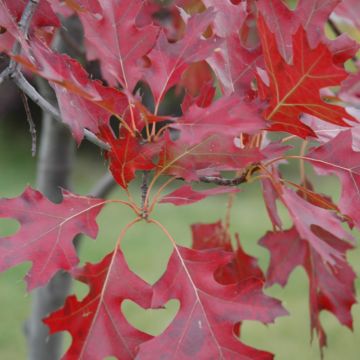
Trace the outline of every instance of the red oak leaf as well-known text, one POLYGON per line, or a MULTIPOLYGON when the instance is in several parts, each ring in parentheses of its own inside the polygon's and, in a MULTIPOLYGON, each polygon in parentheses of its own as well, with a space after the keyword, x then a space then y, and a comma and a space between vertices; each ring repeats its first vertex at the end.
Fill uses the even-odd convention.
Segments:
POLYGON ((236 248, 233 247, 228 231, 224 227, 221 221, 209 224, 202 224, 200 223, 191 225, 192 235, 192 249, 201 250, 219 248, 233 253, 233 257, 230 262, 218 268, 214 275, 215 279, 220 283, 225 285, 239 282, 251 278, 255 278, 264 280, 264 276, 262 271, 258 264, 257 260, 253 257, 248 255, 242 248, 238 234, 235 234, 236 242, 236 248))
POLYGON ((221 37, 226 37, 233 33, 238 32, 246 18, 246 4, 236 5, 230 0, 203 0, 204 5, 208 8, 211 8, 215 10, 216 14, 213 24, 214 32, 221 37))
POLYGON ((192 237, 192 248, 196 250, 204 250, 217 248, 221 248, 226 251, 232 251, 233 249, 229 235, 225 230, 220 219, 219 221, 209 224, 205 224, 199 223, 191 225, 192 237))
POLYGON ((238 189, 224 186, 220 186, 210 189, 199 191, 194 191, 190 185, 183 185, 183 186, 167 195, 164 196, 160 201, 160 203, 169 203, 173 204, 177 206, 188 205, 202 200, 210 196, 215 196, 221 194, 235 193, 241 191, 238 189))
POLYGON ((306 30, 309 42, 311 48, 313 48, 319 44, 320 40, 325 40, 326 38, 324 28, 327 21, 330 15, 334 9, 342 0, 301 0, 296 8, 296 14, 305 30, 306 30))
POLYGON ((333 105, 323 101, 320 95, 320 89, 340 84, 348 75, 345 70, 334 65, 331 53, 325 44, 320 44, 312 50, 308 43, 306 35, 301 26, 293 38, 294 49, 293 64, 287 64, 278 52, 274 34, 266 25, 262 17, 259 17, 258 26, 265 58, 266 70, 269 77, 265 82, 259 78, 258 82, 261 98, 269 101, 268 107, 263 114, 272 124, 271 130, 286 131, 304 138, 309 135, 316 136, 313 131, 299 120, 302 113, 313 115, 324 121, 342 126, 350 126, 343 120, 346 118, 355 121, 342 107, 333 105))
POLYGON ((139 345, 143 342, 148 340, 152 337, 135 329, 128 323, 121 310, 121 306, 124 300, 129 299, 146 308, 150 306, 151 296, 151 286, 142 280, 129 269, 121 250, 117 250, 109 254, 100 262, 96 264, 87 264, 83 267, 72 271, 73 277, 89 286, 89 291, 86 297, 80 301, 73 295, 68 297, 63 308, 53 313, 43 321, 49 327, 51 333, 62 331, 69 331, 73 338, 72 343, 70 347, 62 358, 64 360, 73 360, 88 359, 101 360, 109 356, 114 356, 119 359, 134 359, 139 345))
POLYGON ((115 179, 123 188, 127 188, 128 183, 135 178, 135 171, 140 170, 152 170, 155 166, 151 158, 160 151, 160 144, 153 143, 147 144, 141 144, 140 139, 131 135, 128 131, 124 130, 120 131, 119 138, 116 138, 111 128, 107 126, 100 127, 100 136, 112 147, 106 154, 106 155, 110 162, 110 169, 115 179))
POLYGON ((212 54, 207 60, 207 61, 213 69, 217 77, 220 81, 225 94, 235 93, 241 96, 245 95, 252 91, 251 82, 255 77, 255 71, 257 66, 261 66, 263 60, 260 48, 250 49, 245 48, 237 32, 228 36, 227 36, 223 42, 212 54))
POLYGON ((160 307, 171 299, 175 298, 179 299, 181 305, 178 313, 173 321, 161 335, 145 343, 141 344, 138 356, 138 360, 153 359, 153 353, 161 353, 163 359, 181 360, 188 359, 273 359, 271 354, 248 347, 236 339, 234 335, 234 325, 240 321, 247 320, 256 320, 266 323, 273 322, 275 318, 287 314, 279 302, 264 295, 261 290, 262 286, 262 281, 253 278, 229 285, 222 285, 215 280, 214 273, 218 267, 227 264, 231 259, 233 254, 224 252, 218 249, 202 251, 188 249, 181 247, 176 247, 170 259, 166 272, 154 286, 154 293, 152 301, 152 307, 160 307))
POLYGON ((316 331, 319 339, 319 343, 321 347, 326 345, 326 335, 320 321, 319 315, 322 310, 326 310, 332 312, 342 324, 352 328, 351 306, 356 302, 354 285, 355 273, 344 259, 347 251, 351 249, 351 245, 339 239, 328 232, 319 228, 315 229, 316 233, 328 246, 332 247, 341 254, 342 259, 337 259, 332 266, 324 262, 317 252, 313 250, 308 241, 300 236, 295 227, 290 230, 279 232, 269 232, 260 240, 260 244, 266 247, 270 251, 271 257, 270 263, 267 275, 267 280, 268 286, 277 283, 284 287, 288 280, 290 274, 296 267, 300 265, 304 267, 308 275, 310 283, 310 300, 311 328, 316 331))
POLYGON ((208 39, 203 39, 202 34, 212 21, 215 15, 214 11, 208 10, 209 11, 194 15, 187 20, 186 31, 182 39, 174 43, 169 43, 164 33, 161 31, 155 46, 148 56, 151 64, 144 72, 143 78, 150 86, 154 97, 156 112, 161 101, 167 90, 179 82, 182 74, 190 63, 200 61, 207 58, 218 45, 220 40, 216 37, 208 39))
POLYGON ((205 108, 211 105, 216 93, 216 89, 214 85, 214 79, 212 70, 206 61, 201 61, 193 63, 186 69, 182 75, 180 84, 185 90, 184 97, 182 101, 181 106, 182 113, 186 113, 192 105, 197 105, 198 107, 205 108))
POLYGON ((200 61, 192 64, 186 69, 182 75, 180 85, 185 88, 185 93, 184 98, 181 104, 181 108, 183 113, 187 111, 191 105, 195 104, 201 107, 205 108, 209 106, 214 98, 216 90, 213 84, 214 82, 213 73, 209 65, 204 61, 200 61))
POLYGON ((335 263, 337 259, 341 258, 341 255, 336 248, 329 246, 329 244, 316 234, 318 233, 313 230, 317 227, 328 230, 330 229, 334 236, 348 241, 353 243, 353 237, 343 229, 341 222, 334 213, 312 204, 298 195, 293 191, 284 187, 280 196, 281 200, 287 208, 289 213, 300 236, 310 244, 313 250, 317 252, 324 262, 335 263))
POLYGON ((224 94, 230 94, 234 92, 242 96, 251 91, 251 82, 255 77, 255 67, 261 64, 261 50, 259 47, 255 49, 249 49, 245 47, 239 32, 242 28, 246 20, 248 15, 245 4, 235 5, 229 0, 204 0, 205 6, 215 8, 216 12, 216 16, 214 22, 214 30, 217 35, 223 38, 223 42, 216 49, 207 60, 213 69, 217 77, 221 81, 224 94))
MULTIPOLYGON (((286 4, 281 0, 259 0, 255 3, 259 12, 259 16, 263 17, 268 29, 270 29, 274 34, 274 44, 279 54, 288 62, 292 59, 293 35, 299 27, 299 22, 294 12, 290 10, 286 4)), ((265 50, 264 52, 266 57, 265 50)))
POLYGON ((360 152, 356 152, 352 150, 352 138, 350 130, 338 134, 335 138, 323 145, 310 151, 304 159, 311 162, 317 172, 323 175, 327 175, 334 174, 338 176, 342 185, 342 190, 339 204, 339 208, 342 213, 350 217, 358 228, 360 228, 360 216, 359 212, 360 206, 360 152))
POLYGON ((12 236, 0 238, 0 270, 2 271, 27 261, 32 261, 32 267, 26 277, 28 290, 45 285, 58 270, 70 270, 79 262, 73 243, 75 236, 82 233, 93 238, 97 237, 98 227, 95 220, 104 204, 103 200, 79 196, 63 191, 63 200, 61 204, 54 204, 44 197, 40 192, 28 187, 20 197, 0 200, 0 218, 9 218, 16 219, 21 225, 20 230, 12 236))
MULTIPOLYGON (((359 62, 355 65, 357 65, 357 72, 355 73, 350 74, 349 78, 347 80, 343 82, 340 94, 340 98, 350 104, 354 107, 360 107, 360 62, 359 62)), ((360 118, 360 114, 358 114, 358 118, 360 118)))
POLYGON ((192 96, 189 92, 186 92, 181 107, 183 113, 187 111, 192 105, 197 105, 198 107, 205 108, 211 105, 212 101, 215 97, 216 89, 212 84, 206 83, 204 83, 199 92, 196 96, 192 96))
POLYGON ((130 92, 132 92, 136 84, 141 78, 142 57, 148 53, 153 47, 158 34, 158 28, 151 24, 145 26, 141 28, 136 26, 136 18, 143 4, 142 0, 135 0, 129 1, 125 0, 115 1, 114 0, 102 1, 94 0, 92 9, 90 9, 86 0, 78 0, 69 3, 78 14, 84 28, 87 52, 89 59, 99 59, 103 76, 108 81, 110 85, 115 86, 119 83, 130 92))
POLYGON ((297 5, 294 11, 290 10, 284 1, 280 0, 259 0, 257 3, 257 8, 266 21, 268 27, 274 32, 279 51, 284 60, 289 63, 293 57, 293 36, 301 24, 306 32, 311 49, 315 47, 322 41, 329 45, 335 41, 330 42, 325 35, 324 28, 327 21, 332 11, 341 0, 300 0, 297 5))
POLYGON ((296 9, 296 15, 307 34, 308 41, 311 48, 318 46, 319 42, 326 44, 333 55, 333 60, 336 65, 342 66, 345 62, 347 60, 355 56, 359 46, 356 42, 348 37, 345 33, 338 36, 333 40, 330 40, 326 35, 324 30, 331 13, 342 0, 301 0, 296 9))
POLYGON ((222 171, 226 171, 239 170, 251 164, 261 161, 264 157, 258 148, 254 148, 250 149, 246 148, 242 149, 236 146, 233 138, 214 134, 201 142, 194 145, 190 145, 180 139, 173 141, 168 134, 165 135, 163 147, 160 154, 160 159, 157 168, 158 173, 173 175, 188 181, 198 180, 200 176, 217 176, 222 171))
POLYGON ((69 125, 77 142, 80 143, 84 135, 84 127, 96 133, 99 131, 99 126, 106 123, 112 114, 121 116, 128 105, 128 101, 125 95, 117 89, 102 85, 100 81, 89 79, 88 74, 78 62, 67 55, 54 52, 45 44, 35 39, 31 43, 31 52, 27 54, 27 58, 21 57, 16 57, 16 60, 29 68, 32 72, 37 74, 48 80, 55 90, 63 120, 69 125))
POLYGON ((204 109, 196 105, 191 106, 177 122, 171 126, 180 130, 180 139, 190 145, 194 145, 205 139, 210 135, 219 133, 223 136, 238 136, 242 133, 252 134, 266 127, 266 124, 260 115, 260 112, 255 103, 250 104, 240 101, 237 96, 232 96, 228 97, 224 96, 204 109))
MULTIPOLYGON (((20 41, 25 47, 26 45, 24 37, 19 30, 17 25, 22 15, 27 2, 22 0, 0 0, 0 27, 1 31, 0 36, 0 51, 10 52, 11 51, 15 41, 20 41)), ((30 25, 29 33, 32 34, 35 30, 38 34, 42 33, 52 35, 54 28, 60 27, 60 22, 52 10, 48 2, 49 1, 40 1, 30 25)))

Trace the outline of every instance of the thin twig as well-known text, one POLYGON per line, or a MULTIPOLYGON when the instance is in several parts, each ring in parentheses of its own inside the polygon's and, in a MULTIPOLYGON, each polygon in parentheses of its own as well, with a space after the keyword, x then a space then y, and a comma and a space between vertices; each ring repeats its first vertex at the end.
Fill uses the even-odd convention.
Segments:
MULTIPOLYGON (((34 102, 45 111, 49 113, 56 120, 62 122, 61 116, 57 108, 55 107, 39 94, 35 88, 28 82, 21 72, 17 72, 13 74, 12 78, 16 85, 34 102)), ((84 128, 84 137, 89 141, 93 143, 103 149, 107 150, 111 149, 109 145, 101 140, 94 134, 90 131, 84 128)))
MULTIPOLYGON (((39 0, 29 0, 23 12, 20 20, 18 24, 19 32, 23 35, 25 39, 27 39, 31 21, 39 4, 39 0)), ((21 51, 22 45, 19 39, 14 45, 12 52, 13 55, 19 55, 21 51)), ((11 74, 17 71, 19 67, 18 63, 12 59, 9 64, 9 70, 10 74, 11 74)))
POLYGON ((337 26, 334 22, 333 20, 329 19, 328 18, 327 22, 332 30, 336 36, 340 36, 342 34, 340 30, 339 30, 337 26))
POLYGON ((32 144, 31 148, 32 156, 35 157, 36 153, 36 145, 37 141, 36 132, 36 128, 32 118, 31 112, 28 101, 27 97, 24 92, 20 91, 20 94, 23 102, 26 115, 27 121, 29 125, 29 130, 31 137, 32 140, 32 144))
POLYGON ((0 74, 0 84, 1 84, 6 81, 6 80, 10 78, 9 77, 11 73, 9 67, 7 66, 0 74))
POLYGON ((149 172, 147 171, 143 171, 142 181, 141 188, 141 203, 142 215, 144 219, 146 219, 148 215, 146 207, 147 204, 145 203, 147 196, 148 188, 148 184, 149 172))
POLYGON ((260 169, 259 165, 260 164, 256 163, 246 169, 241 175, 236 177, 232 179, 222 178, 224 177, 208 176, 202 176, 198 179, 202 182, 207 183, 211 183, 222 186, 237 186, 243 183, 244 183, 248 182, 249 178, 249 176, 260 169))
POLYGON ((210 183, 222 186, 237 186, 243 183, 247 182, 247 180, 248 172, 244 172, 241 176, 230 179, 221 177, 211 176, 202 176, 198 179, 202 182, 206 183, 210 183))
POLYGON ((246 182, 247 180, 247 174, 242 174, 241 176, 231 179, 221 177, 211 176, 202 176, 198 179, 202 182, 206 183, 210 183, 222 186, 236 186, 246 182))

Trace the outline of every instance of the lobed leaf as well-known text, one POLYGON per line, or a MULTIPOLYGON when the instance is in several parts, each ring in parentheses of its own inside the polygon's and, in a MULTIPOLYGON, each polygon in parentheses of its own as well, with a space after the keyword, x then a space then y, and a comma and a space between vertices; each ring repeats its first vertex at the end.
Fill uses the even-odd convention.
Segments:
POLYGON ((233 284, 223 285, 215 280, 214 273, 218 267, 224 265, 230 261, 232 254, 217 249, 204 251, 192 250, 177 246, 172 255, 168 264, 167 270, 160 280, 154 285, 154 293, 151 306, 156 307, 161 306, 171 299, 176 298, 180 300, 180 309, 174 320, 161 335, 145 343, 141 344, 138 356, 139 360, 152 359, 154 353, 161 354, 160 359, 189 359, 198 358, 245 359, 272 359, 272 355, 245 345, 236 339, 234 335, 234 325, 240 321, 247 320, 256 320, 267 323, 272 322, 275 318, 286 314, 285 310, 280 306, 279 302, 264 295, 261 290, 263 282, 258 279, 250 278, 233 284))
POLYGON ((84 267, 72 271, 73 277, 89 286, 89 292, 84 299, 78 300, 74 294, 68 297, 63 308, 51 314, 43 321, 50 329, 51 333, 62 331, 68 331, 72 336, 72 344, 62 358, 63 360, 86 359, 101 360, 109 356, 114 356, 119 359, 134 359, 140 344, 152 337, 132 327, 127 321, 121 310, 121 304, 128 298, 143 307, 149 307, 151 299, 151 287, 137 276, 129 269, 122 252, 118 248, 115 251, 105 256, 103 260, 96 264, 87 263, 84 267))
POLYGON ((320 321, 320 311, 325 310, 333 313, 343 325, 352 328, 352 322, 351 307, 356 302, 354 285, 355 273, 345 259, 345 255, 348 250, 352 249, 352 245, 345 242, 333 235, 329 232, 320 228, 316 229, 317 236, 324 242, 341 254, 341 258, 337 258, 332 265, 327 264, 310 245, 308 240, 300 235, 294 226, 289 230, 278 232, 269 232, 260 240, 260 244, 267 248, 270 252, 271 258, 267 276, 267 283, 270 285, 277 283, 283 286, 287 283, 290 273, 298 266, 303 266, 306 271, 309 278, 309 282, 310 291, 309 298, 311 322, 311 328, 317 332, 320 346, 322 347, 326 345, 326 333, 320 321))
POLYGON ((75 236, 82 233, 95 239, 99 230, 95 220, 104 204, 103 200, 75 195, 63 190, 63 200, 61 204, 55 204, 46 199, 41 193, 31 188, 27 187, 21 196, 10 199, 0 199, 0 218, 9 218, 17 220, 20 224, 20 230, 12 236, 0 238, 0 272, 27 261, 32 261, 32 267, 26 276, 27 286, 29 291, 37 287, 45 285, 59 270, 70 270, 79 262, 73 243, 75 236))
POLYGON ((309 114, 327 122, 345 127, 349 126, 345 119, 356 121, 353 117, 346 112, 344 108, 324 102, 319 93, 322 88, 338 85, 349 76, 345 70, 335 65, 333 60, 333 56, 327 46, 321 43, 315 48, 310 47, 304 30, 301 26, 293 37, 294 51, 293 63, 289 64, 282 58, 277 48, 274 35, 268 27, 262 17, 259 17, 258 25, 265 59, 266 70, 269 75, 268 79, 259 79, 259 89, 261 98, 270 102, 263 115, 272 123, 271 130, 286 131, 301 137, 316 136, 310 127, 301 122, 300 116, 304 113, 309 114))

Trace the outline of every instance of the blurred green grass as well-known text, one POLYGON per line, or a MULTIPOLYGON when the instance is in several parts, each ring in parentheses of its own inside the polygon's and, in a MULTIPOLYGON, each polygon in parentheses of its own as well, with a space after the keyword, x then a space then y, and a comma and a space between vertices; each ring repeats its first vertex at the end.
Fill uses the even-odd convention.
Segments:
MULTIPOLYGON (((245 322, 242 329, 242 338, 244 342, 255 347, 273 352, 279 360, 321 359, 315 339, 311 347, 310 343, 308 301, 308 282, 304 271, 298 267, 291 276, 289 283, 285 289, 274 286, 266 290, 267 294, 280 298, 289 312, 291 316, 277 319, 274 325, 265 326, 255 322, 245 322)), ((31 264, 23 264, 0 274, 0 360, 26 359, 26 341, 22 332, 22 326, 29 313, 30 297, 26 293, 23 278, 31 264)), ((131 269, 147 281, 151 283, 155 282, 164 271, 171 251, 171 246, 160 230, 153 225, 140 223, 129 231, 122 243, 122 248, 131 269)), ((239 232, 243 246, 250 254, 259 258, 260 265, 265 269, 269 261, 269 253, 257 244, 258 239, 271 229, 259 191, 258 183, 242 187, 242 191, 237 197, 232 213, 232 232, 239 232)), ((29 138, 16 133, 10 140, 8 133, 0 128, 0 197, 18 196, 27 184, 35 185, 35 159, 31 159, 29 138)), ((214 222, 224 215, 226 210, 226 197, 216 197, 188 207, 175 207, 171 205, 159 205, 153 216, 165 225, 178 243, 189 246, 191 237, 189 225, 195 222, 214 222)), ((110 251, 123 226, 135 217, 130 210, 113 204, 106 207, 99 217, 100 231, 97 241, 84 238, 80 255, 81 263, 99 261, 110 251)), ((331 314, 323 312, 321 318, 328 335, 329 346, 325 351, 325 359, 333 360, 341 359, 358 360, 360 352, 360 305, 355 305, 352 311, 354 318, 354 332, 342 327, 331 314)), ((159 334, 178 310, 178 302, 174 300, 168 303, 165 310, 145 311, 129 301, 123 305, 129 321, 134 325, 152 334, 159 334)), ((89 154, 88 149, 80 148, 73 178, 74 191, 81 194, 86 194, 98 177, 104 171, 105 165, 99 156, 89 154)), ((339 193, 336 180, 331 179, 322 179, 318 184, 322 191, 337 197, 339 193)), ((0 219, 0 236, 8 235, 16 231, 17 225, 8 220, 0 219)), ((360 275, 360 248, 349 253, 349 260, 360 275)), ((87 290, 86 286, 76 282, 74 290, 80 297, 84 296, 87 290)), ((122 197, 121 190, 113 192, 112 197, 122 197)), ((135 196, 140 197, 136 191, 138 184, 132 186, 135 196)), ((66 335, 66 344, 70 344, 70 336, 66 335)), ((359 279, 356 287, 360 289, 359 279)), ((284 221, 288 222, 284 214, 284 221)))

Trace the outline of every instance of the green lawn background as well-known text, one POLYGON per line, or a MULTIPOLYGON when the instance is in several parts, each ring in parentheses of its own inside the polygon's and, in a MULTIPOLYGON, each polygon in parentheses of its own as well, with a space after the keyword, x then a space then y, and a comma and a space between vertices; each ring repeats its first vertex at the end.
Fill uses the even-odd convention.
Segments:
MULTIPOLYGON (((299 267, 293 273, 285 290, 277 286, 266 290, 267 294, 280 298, 291 315, 278 319, 274 325, 265 326, 255 322, 245 322, 242 331, 242 338, 245 343, 275 353, 278 360, 320 359, 316 341, 310 346, 308 302, 308 280, 303 270, 299 267)), ((26 292, 22 279, 30 265, 24 264, 0 274, 0 360, 26 359, 26 341, 22 333, 22 326, 29 313, 30 297, 26 292)), ((29 137, 22 132, 11 132, 11 136, 6 124, 0 124, 0 197, 10 197, 19 195, 27 184, 35 186, 35 159, 31 158, 29 137)), ((169 242, 155 226, 141 223, 129 231, 122 244, 128 263, 132 270, 152 284, 164 271, 171 249, 169 242)), ((239 232, 243 247, 252 255, 258 257, 262 268, 265 270, 270 258, 267 250, 257 245, 258 239, 271 229, 257 184, 242 186, 242 192, 238 195, 232 213, 232 232, 239 232)), ((226 208, 226 197, 216 197, 188 207, 175 207, 171 205, 160 205, 153 216, 167 227, 177 242, 186 245, 190 244, 190 224, 196 222, 214 222, 224 215, 226 208)), ((132 220, 134 216, 130 211, 117 205, 111 205, 104 209, 99 219, 100 233, 97 240, 84 239, 80 256, 82 265, 85 261, 98 261, 110 251, 123 225, 132 220)), ((352 311, 354 318, 354 332, 342 327, 331 314, 323 312, 321 318, 328 335, 329 346, 325 351, 325 359, 332 360, 342 359, 358 360, 360 355, 360 305, 355 305, 352 311)), ((105 168, 105 164, 99 154, 80 148, 73 178, 73 188, 76 193, 86 194, 105 168)), ((124 308, 131 323, 153 334, 159 334, 166 326, 170 317, 176 313, 178 304, 175 300, 170 302, 165 310, 153 311, 144 311, 128 301, 124 308)), ((337 181, 333 179, 322 179, 318 184, 322 191, 338 197, 337 181)), ((12 221, 0 219, 0 236, 5 236, 14 232, 17 226, 12 221)), ((358 274, 360 273, 360 249, 349 253, 349 259, 358 274)), ((80 296, 84 296, 87 290, 86 286, 76 283, 75 290, 80 296)), ((122 197, 122 191, 118 188, 111 197, 122 197)), ((135 184, 133 191, 138 196, 137 188, 139 184, 135 184)), ((70 336, 66 334, 66 345, 70 343, 70 336)), ((288 177, 296 176, 297 167, 288 177)), ((285 222, 289 223, 285 216, 283 212, 285 222)), ((358 279, 357 287, 359 290, 360 284, 358 279)))

